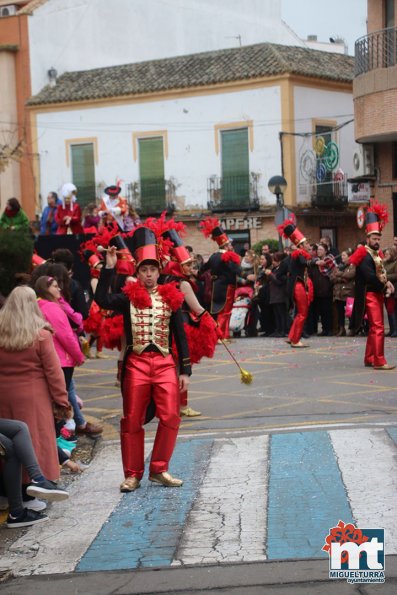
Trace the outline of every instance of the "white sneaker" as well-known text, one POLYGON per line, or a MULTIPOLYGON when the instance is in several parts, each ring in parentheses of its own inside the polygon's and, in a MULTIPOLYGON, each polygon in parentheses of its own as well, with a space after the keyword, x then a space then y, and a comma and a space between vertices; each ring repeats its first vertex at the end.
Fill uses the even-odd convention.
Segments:
POLYGON ((32 511, 39 512, 44 510, 48 507, 47 506, 46 502, 43 501, 36 498, 33 499, 25 502, 23 502, 23 507, 27 509, 34 510, 32 511))
POLYGON ((0 511, 3 511, 8 509, 8 498, 4 497, 5 496, 0 496, 0 511))

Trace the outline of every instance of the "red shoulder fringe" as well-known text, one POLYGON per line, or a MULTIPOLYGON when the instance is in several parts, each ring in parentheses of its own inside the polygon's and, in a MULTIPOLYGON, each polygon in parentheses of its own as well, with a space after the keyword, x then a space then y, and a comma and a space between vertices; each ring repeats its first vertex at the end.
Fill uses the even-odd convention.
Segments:
POLYGON ((236 253, 232 251, 227 251, 222 254, 221 259, 224 262, 233 262, 237 264, 240 264, 241 260, 239 255, 236 253))
POLYGON ((308 260, 312 259, 311 258, 310 254, 305 250, 301 249, 296 249, 291 253, 291 257, 292 259, 296 259, 300 256, 302 256, 308 260))
POLYGON ((171 282, 163 285, 158 285, 158 291, 161 296, 167 304, 168 304, 172 311, 176 311, 178 309, 182 306, 184 300, 184 296, 182 292, 178 288, 176 282, 171 282))
POLYGON ((356 249, 356 250, 349 258, 349 264, 354 264, 352 265, 358 266, 363 260, 368 253, 365 247, 366 246, 361 246, 356 249))
POLYGON ((131 281, 126 283, 122 290, 122 291, 128 298, 133 305, 138 308, 142 309, 150 307, 152 303, 150 296, 146 288, 138 281, 131 281))

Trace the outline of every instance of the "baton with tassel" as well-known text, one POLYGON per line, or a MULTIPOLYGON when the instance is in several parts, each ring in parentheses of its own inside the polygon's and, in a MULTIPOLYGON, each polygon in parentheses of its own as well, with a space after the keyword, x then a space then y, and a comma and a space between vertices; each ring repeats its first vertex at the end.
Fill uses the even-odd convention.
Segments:
POLYGON ((253 375, 249 371, 245 370, 242 368, 233 354, 227 346, 224 340, 225 339, 220 339, 220 340, 227 351, 240 370, 240 378, 242 383, 247 384, 251 384, 253 380, 253 375))

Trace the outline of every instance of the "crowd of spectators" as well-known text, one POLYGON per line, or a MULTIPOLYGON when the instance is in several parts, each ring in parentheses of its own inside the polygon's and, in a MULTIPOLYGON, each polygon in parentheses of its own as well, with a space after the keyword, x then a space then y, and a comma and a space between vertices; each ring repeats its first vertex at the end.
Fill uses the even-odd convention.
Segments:
MULTIPOLYGON (((311 303, 304 333, 305 338, 315 335, 320 336, 353 336, 357 333, 366 334, 366 325, 358 331, 352 327, 352 310, 354 302, 355 280, 355 266, 349 263, 349 258, 356 247, 347 248, 340 252, 332 245, 329 237, 321 237, 319 243, 311 243, 311 259, 308 265, 308 275, 313 285, 313 299, 311 303)), ((292 245, 283 251, 271 250, 268 244, 264 244, 260 255, 255 254, 250 248, 243 252, 241 264, 241 275, 238 279, 235 307, 239 307, 240 296, 244 297, 246 293, 240 293, 240 288, 252 287, 251 300, 247 308, 247 316, 244 332, 245 336, 286 337, 293 318, 293 304, 290 303, 287 292, 288 264, 291 251, 295 249, 292 245)), ((393 246, 384 250, 384 264, 390 281, 397 286, 397 237, 393 246)), ((397 302, 393 293, 385 302, 389 326, 389 336, 397 338, 397 302)), ((241 336, 241 331, 233 332, 233 336, 241 336)))

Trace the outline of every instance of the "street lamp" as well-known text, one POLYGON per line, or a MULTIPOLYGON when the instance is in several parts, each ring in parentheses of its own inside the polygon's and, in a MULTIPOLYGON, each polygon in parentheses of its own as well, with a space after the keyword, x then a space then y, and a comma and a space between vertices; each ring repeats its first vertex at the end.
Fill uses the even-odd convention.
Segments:
MULTIPOLYGON (((287 187, 287 182, 283 176, 277 175, 271 177, 268 182, 268 188, 271 193, 276 195, 276 213, 275 222, 277 226, 282 224, 284 221, 284 200, 283 195, 287 187)), ((283 247, 282 238, 279 233, 279 250, 282 251, 283 247)))
POLYGON ((268 188, 270 192, 276 195, 276 200, 277 208, 280 209, 284 207, 284 202, 283 195, 287 187, 287 182, 283 176, 277 175, 270 178, 268 182, 268 188))

